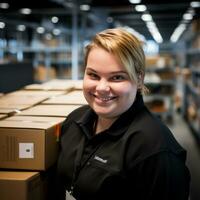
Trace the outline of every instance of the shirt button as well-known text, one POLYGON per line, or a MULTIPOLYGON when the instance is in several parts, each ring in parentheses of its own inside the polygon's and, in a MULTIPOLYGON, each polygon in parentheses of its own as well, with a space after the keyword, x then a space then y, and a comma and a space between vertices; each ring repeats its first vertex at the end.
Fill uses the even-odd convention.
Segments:
POLYGON ((88 160, 87 165, 90 165, 90 162, 88 160))

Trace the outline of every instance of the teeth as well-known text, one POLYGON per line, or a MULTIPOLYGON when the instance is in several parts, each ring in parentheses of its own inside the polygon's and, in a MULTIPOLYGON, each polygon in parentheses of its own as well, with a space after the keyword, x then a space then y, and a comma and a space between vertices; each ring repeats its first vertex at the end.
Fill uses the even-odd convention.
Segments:
POLYGON ((112 97, 105 97, 101 98, 103 97, 98 98, 103 101, 108 101, 112 99, 112 97))
POLYGON ((112 100, 116 98, 115 96, 107 97, 101 97, 97 95, 93 94, 94 97, 97 98, 102 101, 106 101, 104 102, 112 100))

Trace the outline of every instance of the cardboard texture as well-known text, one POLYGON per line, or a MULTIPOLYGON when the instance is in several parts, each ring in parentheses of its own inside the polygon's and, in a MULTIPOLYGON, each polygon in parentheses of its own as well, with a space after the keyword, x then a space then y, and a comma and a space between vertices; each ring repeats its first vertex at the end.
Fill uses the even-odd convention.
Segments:
POLYGON ((21 112, 23 110, 31 107, 31 105, 0 105, 0 114, 5 114, 9 116, 12 116, 16 114, 21 112))
POLYGON ((83 94, 83 91, 81 90, 75 90, 71 92, 70 92, 67 94, 58 96, 54 98, 51 98, 43 102, 42 104, 61 104, 65 105, 63 104, 74 105, 86 105, 87 103, 83 94))
POLYGON ((82 90, 83 88, 83 80, 82 79, 80 80, 71 80, 72 84, 73 84, 73 88, 76 90, 82 90))
POLYGON ((53 80, 40 84, 33 84, 25 86, 24 90, 53 90, 60 91, 58 90, 64 91, 62 90, 67 91, 68 91, 72 90, 74 85, 72 85, 74 84, 70 82, 72 81, 66 80, 53 79, 53 80))
POLYGON ((37 172, 18 172, 4 171, 0 171, 0 199, 3 200, 43 200, 44 195, 43 192, 42 184, 40 180, 40 174, 37 172))
POLYGON ((34 84, 28 85, 23 88, 26 90, 63 90, 68 91, 74 89, 78 90, 82 90, 83 86, 83 80, 78 80, 62 79, 54 79, 47 82, 40 84, 34 84))
POLYGON ((7 117, 7 115, 1 114, 0 115, 0 120, 1 120, 7 117))
POLYGON ((63 117, 67 117, 69 114, 70 113, 77 108, 81 106, 79 105, 38 105, 36 106, 35 106, 26 110, 25 110, 18 114, 19 115, 36 116, 48 116, 63 117))
POLYGON ((22 105, 31 106, 38 104, 43 101, 47 99, 47 97, 43 96, 36 96, 32 95, 24 96, 21 95, 17 96, 19 95, 14 96, 10 95, 4 95, 4 96, 0 98, 0 106, 3 107, 11 108, 22 105))
POLYGON ((41 117, 19 116, 13 116, 0 121, 0 168, 11 169, 39 170, 45 170, 54 164, 57 158, 58 150, 58 143, 57 143, 59 135, 60 127, 65 118, 47 117, 41 117))
POLYGON ((56 96, 61 95, 66 93, 66 91, 44 91, 40 90, 42 91, 32 90, 34 91, 28 90, 16 90, 18 91, 11 92, 6 94, 6 96, 11 96, 9 95, 14 96, 40 96, 45 97, 47 98, 56 96))

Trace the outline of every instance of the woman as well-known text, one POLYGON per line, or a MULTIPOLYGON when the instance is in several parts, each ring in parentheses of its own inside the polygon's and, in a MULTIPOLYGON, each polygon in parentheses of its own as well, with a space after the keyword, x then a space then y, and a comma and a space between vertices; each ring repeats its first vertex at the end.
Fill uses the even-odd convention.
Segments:
POLYGON ((61 136, 61 150, 57 167, 57 199, 98 200, 123 200, 127 199, 146 200, 184 200, 188 199, 189 191, 189 182, 190 178, 188 169, 185 165, 186 153, 184 149, 179 145, 168 128, 151 113, 144 105, 142 95, 146 90, 144 85, 145 65, 145 57, 141 44, 133 35, 122 29, 118 28, 106 30, 97 34, 92 41, 86 48, 85 65, 86 67, 84 76, 83 87, 84 95, 89 105, 79 108, 71 113, 63 124, 61 136))

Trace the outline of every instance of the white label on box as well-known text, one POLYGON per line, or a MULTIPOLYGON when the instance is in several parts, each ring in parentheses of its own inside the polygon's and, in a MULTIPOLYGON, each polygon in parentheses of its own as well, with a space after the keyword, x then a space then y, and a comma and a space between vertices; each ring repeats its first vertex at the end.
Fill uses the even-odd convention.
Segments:
POLYGON ((34 158, 34 144, 32 143, 19 143, 19 158, 34 158))

